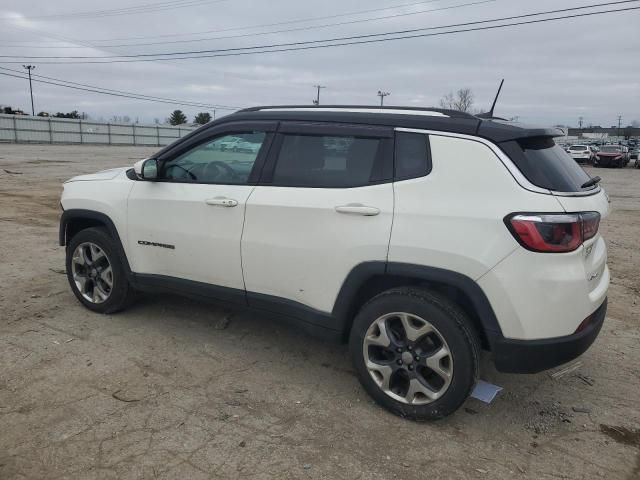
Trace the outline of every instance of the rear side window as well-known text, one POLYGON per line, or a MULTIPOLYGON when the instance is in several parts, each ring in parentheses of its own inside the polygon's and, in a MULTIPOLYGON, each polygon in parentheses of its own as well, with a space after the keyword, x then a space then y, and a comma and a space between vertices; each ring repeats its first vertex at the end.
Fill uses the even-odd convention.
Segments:
POLYGON ((281 186, 322 187, 328 188, 361 186, 367 184, 371 181, 379 167, 383 155, 382 140, 375 138, 365 138, 349 136, 333 136, 311 135, 283 134, 281 146, 277 158, 272 180, 272 184, 281 186))
POLYGON ((535 137, 516 141, 505 142, 499 145, 511 159, 526 178, 533 184, 539 187, 560 192, 580 192, 598 187, 594 186, 582 190, 581 186, 590 179, 589 175, 559 146, 554 141, 552 137, 535 137))
POLYGON ((429 140, 428 135, 419 133, 397 132, 395 139, 395 180, 401 180, 425 176, 431 171, 432 167, 429 140))

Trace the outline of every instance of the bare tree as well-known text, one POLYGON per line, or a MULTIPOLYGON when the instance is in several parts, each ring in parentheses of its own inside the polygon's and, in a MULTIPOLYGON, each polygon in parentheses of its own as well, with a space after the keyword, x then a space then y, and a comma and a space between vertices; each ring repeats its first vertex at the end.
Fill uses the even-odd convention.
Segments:
POLYGON ((440 101, 440 107, 446 109, 456 110, 464 112, 469 112, 472 108, 474 100, 474 96, 472 90, 469 88, 462 88, 457 91, 455 97, 452 92, 445 95, 440 101))

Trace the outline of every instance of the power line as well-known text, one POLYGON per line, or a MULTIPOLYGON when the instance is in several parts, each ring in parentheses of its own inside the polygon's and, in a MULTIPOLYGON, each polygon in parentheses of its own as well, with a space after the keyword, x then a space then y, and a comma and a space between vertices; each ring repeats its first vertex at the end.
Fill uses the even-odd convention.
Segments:
MULTIPOLYGON (((142 13, 149 13, 167 10, 192 6, 197 6, 208 3, 218 3, 230 0, 176 0, 172 1, 151 4, 147 4, 116 9, 89 11, 62 14, 42 15, 26 17, 28 19, 68 19, 72 20, 77 19, 98 18, 121 15, 130 15, 142 13)), ((8 18, 0 18, 0 20, 8 20, 8 18)))
POLYGON ((251 29, 285 25, 290 24, 301 23, 362 14, 418 5, 440 1, 441 0, 422 0, 416 2, 400 4, 379 8, 355 11, 340 14, 336 14, 283 21, 265 24, 252 25, 241 27, 236 27, 188 33, 180 33, 145 36, 121 37, 102 39, 89 39, 88 41, 96 42, 107 41, 139 40, 141 39, 162 38, 186 36, 225 32, 251 29))
MULTIPOLYGON (((128 95, 86 88, 78 87, 44 80, 32 79, 35 82, 84 91, 106 95, 133 99, 138 100, 149 101, 157 103, 161 103, 196 107, 213 109, 232 110, 236 110, 240 107, 228 107, 213 105, 199 104, 186 101, 176 101, 162 100, 143 97, 135 94, 128 95)), ((23 79, 27 79, 27 77, 6 73, 0 72, 0 75, 23 79)))
MULTIPOLYGON (((480 5, 494 2, 499 0, 481 0, 468 3, 411 12, 394 14, 377 17, 316 25, 254 33, 248 33, 233 35, 228 35, 195 39, 137 43, 92 45, 92 48, 112 48, 136 46, 165 45, 172 44, 192 43, 215 40, 239 38, 260 36, 299 31, 304 31, 362 23, 384 20, 427 13, 480 5)), ((43 46, 11 45, 3 47, 18 48, 65 49, 74 49, 85 48, 85 46, 53 46, 49 45, 43 46)))
MULTIPOLYGON (((209 108, 214 107, 225 110, 236 110, 242 108, 240 107, 220 105, 210 105, 193 101, 189 101, 163 97, 153 96, 131 92, 106 88, 92 85, 69 81, 43 75, 39 75, 33 74, 33 77, 42 78, 56 82, 60 82, 77 86, 86 87, 90 89, 96 89, 108 92, 125 94, 126 95, 131 95, 139 97, 145 97, 151 100, 158 100, 172 102, 179 104, 183 104, 188 103, 192 106, 199 106, 209 108)), ((23 73, 20 71, 5 67, 0 67, 0 69, 16 73, 23 73)))
MULTIPOLYGON (((215 33, 222 33, 227 32, 285 25, 337 18, 375 12, 426 4, 436 2, 441 0, 424 0, 417 2, 407 3, 381 8, 354 11, 346 13, 304 18, 279 22, 221 29, 197 32, 176 34, 170 34, 151 36, 127 37, 104 39, 94 39, 88 41, 92 42, 99 42, 125 40, 135 40, 199 35, 215 33)), ((271 33, 279 33, 298 30, 298 28, 289 30, 279 30, 271 32, 261 32, 227 36, 209 37, 213 39, 236 38, 241 36, 260 35, 271 33)), ((320 27, 321 26, 313 26, 299 27, 302 29, 311 29, 320 27)), ((184 40, 180 42, 198 41, 206 39, 198 39, 196 40, 184 40)), ((132 45, 147 45, 156 43, 142 43, 132 45)), ((118 46, 130 46, 133 44, 123 44, 118 46)), ((95 45, 101 47, 107 47, 111 45, 95 45)), ((57 47, 60 48, 77 48, 75 47, 57 47)), ((178 41, 165 43, 180 43, 178 41)), ((342 25, 340 23, 328 25, 342 25)), ((156 44, 163 44, 166 42, 159 42, 156 44)))
POLYGON ((87 62, 39 62, 43 63, 125 63, 133 61, 152 61, 195 58, 208 58, 221 56, 244 55, 252 53, 261 53, 278 52, 369 43, 376 43, 401 39, 436 36, 473 31, 477 31, 560 20, 640 9, 640 7, 630 7, 619 9, 607 10, 510 23, 506 24, 455 30, 428 34, 404 35, 408 33, 491 23, 551 14, 628 3, 636 3, 640 0, 622 0, 618 1, 527 14, 500 18, 440 26, 371 34, 329 38, 325 39, 221 49, 215 49, 175 52, 101 56, 30 56, 0 55, 0 58, 18 58, 25 59, 78 60, 91 59, 97 61, 87 62), (141 60, 109 60, 117 59, 146 58, 144 57, 164 57, 160 58, 141 60), (389 36, 391 35, 403 35, 389 38, 370 39, 372 37, 389 36), (218 55, 207 55, 222 52, 235 52, 234 54, 218 55), (343 42, 335 44, 319 45, 329 42, 343 42), (367 37, 371 40, 359 40, 367 37), (259 52, 250 52, 257 49, 259 52))

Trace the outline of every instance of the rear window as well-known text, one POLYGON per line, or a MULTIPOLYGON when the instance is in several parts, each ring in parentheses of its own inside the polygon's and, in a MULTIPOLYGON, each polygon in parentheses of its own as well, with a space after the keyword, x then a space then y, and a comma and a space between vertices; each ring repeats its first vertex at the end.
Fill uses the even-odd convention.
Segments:
POLYGON ((515 141, 503 142, 501 146, 525 177, 533 184, 541 188, 562 192, 580 192, 598 187, 594 186, 584 189, 580 187, 591 178, 560 146, 556 145, 552 137, 536 137, 515 141))
POLYGON ((431 171, 432 165, 428 135, 420 133, 396 132, 395 170, 395 180, 401 180, 420 177, 427 175, 431 171))
POLYGON ((602 152, 609 153, 617 153, 622 151, 621 147, 611 146, 603 146, 601 149, 602 152))
POLYGON ((583 151, 587 150, 587 147, 585 146, 572 146, 571 145, 570 150, 577 151, 583 151))

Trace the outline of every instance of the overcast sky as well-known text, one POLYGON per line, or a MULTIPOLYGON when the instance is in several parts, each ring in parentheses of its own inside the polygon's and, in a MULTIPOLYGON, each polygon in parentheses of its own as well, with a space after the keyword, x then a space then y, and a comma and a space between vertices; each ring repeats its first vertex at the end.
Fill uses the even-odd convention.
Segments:
MULTIPOLYGON (((495 114, 532 123, 576 125, 581 115, 585 125, 613 126, 621 114, 623 125, 640 118, 640 10, 505 28, 359 45, 276 53, 140 63, 82 64, 54 64, 21 56, 97 56, 218 49, 322 39, 455 24, 600 3, 607 0, 498 0, 468 5, 475 0, 359 0, 143 0, 139 1, 57 0, 0 0, 0 55, 13 55, 21 58, 0 58, 0 67, 23 70, 21 63, 38 65, 34 73, 100 87, 233 107, 270 104, 310 104, 315 95, 314 84, 323 84, 321 103, 378 104, 377 90, 389 91, 385 105, 435 106, 444 94, 466 86, 473 90, 476 108, 487 109, 501 78, 507 79, 495 114), (136 5, 146 6, 121 16, 112 10, 136 5), (152 42, 182 42, 153 45, 108 46, 152 42), (369 21, 359 21, 391 15, 396 17, 369 21)), ((175 106, 108 96, 34 83, 35 110, 50 112, 80 110, 95 118, 127 115, 143 123, 166 118, 175 106)), ((0 104, 30 110, 27 81, 0 75, 0 104)), ((640 2, 630 2, 601 9, 640 6, 640 2)), ((183 107, 190 118, 203 108, 183 107)))

